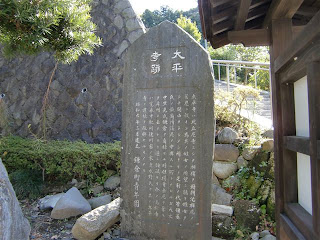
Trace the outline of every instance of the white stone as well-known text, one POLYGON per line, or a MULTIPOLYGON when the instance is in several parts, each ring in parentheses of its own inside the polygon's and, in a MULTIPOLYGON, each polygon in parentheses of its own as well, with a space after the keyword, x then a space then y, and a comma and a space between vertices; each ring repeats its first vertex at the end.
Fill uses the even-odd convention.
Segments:
POLYGON ((102 0, 102 3, 106 5, 108 5, 109 0, 102 0))
POLYGON ((88 201, 92 208, 93 209, 97 208, 104 205, 109 204, 111 201, 111 195, 105 195, 103 196, 102 196, 90 199, 88 201))
POLYGON ((116 4, 114 7, 114 12, 116 13, 120 13, 125 9, 131 7, 131 5, 128 0, 122 0, 117 3, 116 4))
POLYGON ((263 141, 261 145, 262 150, 265 151, 270 152, 274 150, 274 141, 273 139, 269 139, 264 141, 263 141))
POLYGON ((113 21, 115 25, 118 29, 122 29, 124 25, 124 23, 122 17, 119 15, 115 17, 114 21, 113 21))
POLYGON ((39 202, 39 206, 40 210, 52 209, 54 208, 56 204, 65 193, 58 193, 60 194, 53 195, 49 195, 45 197, 40 199, 39 202))
POLYGON ((250 235, 251 239, 252 240, 259 240, 259 233, 257 232, 255 232, 250 235))
POLYGON ((118 176, 110 176, 112 177, 108 178, 104 184, 104 188, 111 191, 115 190, 120 184, 120 177, 118 176))
POLYGON ((127 19, 133 18, 137 16, 133 9, 131 8, 127 8, 123 10, 122 13, 121 13, 124 18, 127 19))
POLYGON ((276 240, 276 237, 272 235, 267 235, 264 237, 259 239, 262 240, 276 240))
POLYGON ((217 185, 213 184, 212 185, 212 202, 213 204, 226 205, 231 205, 232 195, 227 193, 226 190, 217 185))
POLYGON ((223 129, 218 135, 218 139, 219 143, 228 144, 230 144, 234 142, 238 137, 238 133, 234 130, 231 128, 227 127, 223 129))
POLYGON ((243 159, 249 160, 249 161, 253 159, 257 153, 261 151, 261 147, 259 146, 247 146, 249 147, 245 147, 243 151, 242 156, 245 158, 243 159))
POLYGON ((269 230, 265 230, 261 232, 260 232, 259 236, 261 237, 259 238, 262 238, 268 235, 271 235, 269 230))
POLYGON ((241 167, 245 167, 249 164, 248 163, 243 157, 244 156, 240 156, 237 160, 237 165, 239 170, 241 167))
POLYGON ((136 30, 130 33, 128 39, 131 44, 144 34, 143 30, 141 29, 137 29, 139 30, 136 30))
POLYGON ((233 207, 224 205, 212 204, 212 213, 215 215, 223 215, 230 216, 230 218, 233 214, 233 207))
POLYGON ((112 202, 108 204, 95 209, 79 218, 76 222, 72 229, 72 233, 74 237, 79 240, 91 240, 95 239, 104 232, 115 223, 120 220, 120 205, 122 201, 120 198, 118 198, 112 202))
POLYGON ((213 171, 216 176, 221 179, 225 179, 232 175, 238 168, 236 163, 230 163, 218 161, 214 161, 213 164, 213 171))
POLYGON ((129 45, 128 41, 124 40, 120 45, 118 49, 117 54, 118 57, 122 55, 121 54, 129 47, 129 45))
POLYGON ((217 161, 223 161, 232 162, 236 162, 239 156, 239 152, 238 148, 231 144, 217 144, 215 145, 214 160, 217 161))
POLYGON ((65 193, 59 200, 56 204, 51 213, 51 218, 56 219, 63 219, 67 218, 84 214, 90 211, 91 207, 88 201, 84 198, 76 187, 73 187, 65 193))
POLYGON ((134 19, 130 19, 126 21, 126 27, 129 32, 139 29, 143 28, 142 27, 140 21, 139 22, 138 18, 132 18, 134 19))

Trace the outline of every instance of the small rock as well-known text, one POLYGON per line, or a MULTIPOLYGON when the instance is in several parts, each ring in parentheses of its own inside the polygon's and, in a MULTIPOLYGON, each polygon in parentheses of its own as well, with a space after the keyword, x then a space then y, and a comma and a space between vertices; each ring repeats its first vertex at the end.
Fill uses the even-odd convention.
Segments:
POLYGON ((79 183, 78 182, 76 179, 72 179, 71 184, 74 186, 79 183))
POLYGON ((213 171, 216 176, 221 179, 225 179, 232 175, 238 168, 236 163, 230 163, 219 161, 214 161, 213 164, 213 171))
POLYGON ((133 18, 137 16, 136 15, 133 9, 131 8, 127 8, 122 11, 122 16, 127 19, 133 18))
POLYGON ((212 179, 212 183, 216 185, 221 186, 219 181, 217 177, 213 174, 212 179))
POLYGON ((257 232, 255 232, 250 235, 251 239, 252 240, 259 240, 259 233, 257 232))
POLYGON ((222 186, 225 189, 236 189, 241 186, 241 184, 240 180, 238 176, 230 176, 230 177, 224 180, 223 179, 222 186))
POLYGON ((261 145, 263 151, 265 151, 270 152, 274 150, 274 141, 273 139, 269 139, 264 141, 263 141, 261 145))
POLYGON ((228 216, 214 215, 212 217, 212 234, 217 237, 229 239, 233 239, 234 235, 233 226, 234 228, 232 218, 228 216))
POLYGON ((109 233, 105 232, 104 234, 103 232, 104 239, 111 239, 111 235, 109 233))
POLYGON ((231 128, 227 127, 223 129, 218 135, 218 139, 219 143, 230 144, 231 144, 239 137, 237 132, 231 128))
POLYGON ((63 219, 67 218, 84 214, 90 211, 91 207, 87 200, 83 197, 77 188, 73 187, 65 193, 59 200, 56 204, 51 213, 51 218, 56 219, 63 219))
POLYGON ((94 196, 98 196, 104 189, 104 187, 100 185, 98 186, 97 186, 93 188, 92 189, 92 193, 94 196))
POLYGON ((116 189, 120 184, 120 177, 118 176, 110 176, 112 177, 108 178, 104 184, 104 188, 107 190, 112 191, 116 189))
POLYGON ((216 185, 212 184, 212 203, 214 204, 225 205, 230 206, 232 197, 232 195, 228 194, 224 189, 216 185))
POLYGON ((265 230, 261 232, 260 232, 259 236, 261 237, 259 238, 262 238, 268 235, 270 235, 272 234, 268 231, 270 230, 265 230))
POLYGON ((214 160, 217 161, 223 161, 232 162, 236 162, 239 156, 239 152, 238 148, 231 144, 217 144, 215 145, 214 160))
POLYGON ((257 206, 257 205, 252 202, 248 200, 238 200, 233 202, 234 208, 234 214, 237 221, 237 225, 241 227, 250 229, 251 230, 255 230, 257 225, 259 225, 260 219, 260 210, 257 206))
POLYGON ((122 200, 119 198, 108 204, 95 209, 79 218, 76 222, 72 230, 73 237, 79 240, 91 240, 95 239, 104 232, 115 223, 120 220, 120 213, 119 211, 122 200))
POLYGON ((138 38, 144 34, 143 30, 139 29, 130 33, 128 39, 131 44, 137 40, 138 38))
POLYGON ((221 215, 230 216, 230 218, 233 214, 233 207, 224 205, 212 204, 212 213, 215 215, 221 215))
POLYGON ((237 160, 237 164, 238 168, 239 169, 243 167, 245 167, 249 164, 248 163, 243 157, 244 156, 240 156, 237 160))
POLYGON ((45 197, 40 199, 39 202, 39 206, 40 210, 52 209, 54 208, 56 204, 65 193, 58 193, 60 194, 53 195, 49 195, 45 197))
POLYGON ((265 138, 272 139, 274 138, 274 130, 270 129, 272 130, 268 130, 266 131, 261 135, 265 138))
POLYGON ((111 195, 104 195, 104 196, 93 198, 88 200, 89 204, 91 205, 92 209, 94 209, 101 206, 105 205, 111 202, 111 195))
POLYGON ((133 18, 128 20, 127 19, 126 26, 127 30, 130 32, 135 30, 140 29, 142 28, 141 24, 143 24, 139 21, 141 20, 137 18, 133 18))
POLYGON ((259 239, 262 240, 277 240, 275 239, 277 238, 272 235, 267 235, 264 237, 259 239))
POLYGON ((244 159, 249 161, 253 159, 256 155, 257 153, 261 151, 261 147, 259 146, 247 146, 249 147, 245 147, 243 151, 242 155, 244 158, 244 159))
POLYGON ((129 45, 128 41, 124 40, 123 40, 119 47, 117 51, 117 56, 119 57, 129 46, 129 45))
POLYGON ((131 7, 131 6, 128 0, 124 0, 126 1, 119 1, 114 7, 114 11, 115 13, 119 13, 123 11, 125 9, 131 7))
POLYGON ((114 22, 114 24, 118 29, 122 29, 124 24, 123 21, 122 17, 118 15, 119 16, 115 17, 114 22))

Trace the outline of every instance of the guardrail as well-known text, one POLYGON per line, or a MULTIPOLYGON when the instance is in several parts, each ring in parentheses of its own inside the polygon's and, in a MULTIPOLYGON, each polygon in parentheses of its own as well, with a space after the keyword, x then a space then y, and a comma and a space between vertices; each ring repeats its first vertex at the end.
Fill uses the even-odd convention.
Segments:
POLYGON ((233 75, 234 83, 239 84, 244 84, 245 86, 244 82, 237 81, 238 77, 237 69, 246 69, 253 70, 254 78, 254 85, 253 87, 257 89, 258 87, 257 71, 268 71, 269 81, 269 89, 271 89, 271 80, 270 82, 271 77, 270 64, 268 63, 253 62, 243 61, 220 60, 219 60, 212 60, 212 65, 217 66, 218 74, 218 79, 214 79, 217 80, 222 81, 226 81, 227 85, 227 91, 230 91, 230 80, 231 82, 230 76, 232 73, 230 75, 230 69, 232 70, 233 68, 233 75), (221 68, 225 66, 226 72, 226 76, 225 80, 222 79, 221 72, 221 68))

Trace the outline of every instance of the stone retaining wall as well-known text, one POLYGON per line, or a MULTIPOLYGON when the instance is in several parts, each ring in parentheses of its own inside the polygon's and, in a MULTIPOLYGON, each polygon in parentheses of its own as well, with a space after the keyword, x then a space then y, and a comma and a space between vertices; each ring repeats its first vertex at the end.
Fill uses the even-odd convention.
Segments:
MULTIPOLYGON (((131 44, 145 32, 144 26, 133 10, 128 0, 94 0, 92 12, 93 20, 98 25, 97 34, 102 38, 103 46, 95 50, 94 55, 81 57, 77 62, 70 65, 59 65, 52 83, 47 114, 48 137, 52 139, 67 139, 74 140, 81 139, 89 143, 98 142, 104 142, 121 139, 122 93, 123 72, 125 51, 131 44)), ((53 57, 48 53, 43 53, 35 57, 21 57, 10 60, 5 60, 0 55, 0 100, 3 108, 7 108, 8 126, 2 125, 0 131, 4 131, 5 127, 9 127, 11 133, 24 137, 30 136, 31 132, 38 133, 41 122, 41 114, 42 100, 45 93, 50 76, 55 64, 53 57)))

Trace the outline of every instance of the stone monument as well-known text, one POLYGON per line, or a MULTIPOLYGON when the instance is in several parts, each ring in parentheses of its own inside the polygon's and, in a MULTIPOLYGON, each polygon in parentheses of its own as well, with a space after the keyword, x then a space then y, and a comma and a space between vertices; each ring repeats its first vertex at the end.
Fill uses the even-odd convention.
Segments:
POLYGON ((211 239, 211 198, 212 164, 214 141, 214 129, 213 80, 211 64, 207 52, 188 34, 175 24, 166 21, 151 29, 131 46, 127 52, 125 68, 123 103, 123 120, 122 185, 122 193, 123 203, 121 213, 122 220, 121 229, 122 237, 132 240, 156 240, 160 239, 173 240, 206 240, 211 239))

